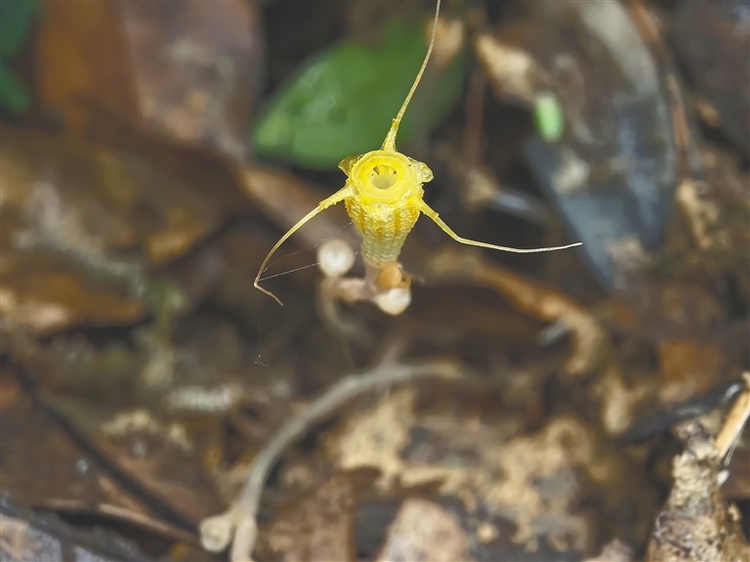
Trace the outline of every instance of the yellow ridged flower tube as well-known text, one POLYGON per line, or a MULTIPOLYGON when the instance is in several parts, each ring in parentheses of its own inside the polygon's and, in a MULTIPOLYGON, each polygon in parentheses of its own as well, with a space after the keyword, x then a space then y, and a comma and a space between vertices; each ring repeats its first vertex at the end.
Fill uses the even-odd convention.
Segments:
POLYGON ((353 223, 362 235, 362 256, 367 263, 378 268, 397 260, 406 237, 412 229, 420 214, 423 195, 422 185, 433 178, 432 171, 424 164, 395 151, 377 150, 355 157, 350 157, 341 162, 340 167, 348 176, 347 186, 353 193, 343 201, 353 223))

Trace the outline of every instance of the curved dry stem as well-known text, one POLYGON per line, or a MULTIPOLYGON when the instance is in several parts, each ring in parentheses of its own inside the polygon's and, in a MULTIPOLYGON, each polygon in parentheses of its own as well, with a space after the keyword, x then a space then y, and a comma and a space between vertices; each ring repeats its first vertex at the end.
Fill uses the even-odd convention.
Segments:
POLYGON ((411 365, 384 364, 364 373, 345 377, 328 390, 325 394, 313 402, 299 415, 287 422, 255 458, 244 486, 232 507, 223 514, 205 519, 200 524, 201 543, 208 551, 217 552, 226 548, 231 540, 233 544, 230 559, 235 562, 252 560, 251 556, 257 534, 256 517, 267 475, 278 457, 286 447, 305 434, 314 423, 329 415, 346 402, 364 393, 424 376, 433 376, 445 378, 458 378, 462 373, 456 364, 448 362, 428 362, 411 365))
MULTIPOLYGON (((726 418, 723 426, 716 438, 715 442, 721 458, 726 459, 730 458, 738 442, 744 428, 750 418, 750 370, 742 375, 745 384, 745 388, 735 400, 734 404, 726 418)), ((728 460, 725 460, 725 465, 729 465, 728 460)))

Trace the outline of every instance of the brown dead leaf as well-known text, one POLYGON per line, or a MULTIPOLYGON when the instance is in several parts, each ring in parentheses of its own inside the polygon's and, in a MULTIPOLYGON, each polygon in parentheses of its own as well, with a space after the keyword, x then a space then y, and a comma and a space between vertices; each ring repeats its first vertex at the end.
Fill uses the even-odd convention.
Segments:
POLYGON ((492 288, 510 300, 515 307, 545 322, 561 322, 571 330, 573 341, 573 353, 566 363, 566 371, 572 375, 581 375, 589 373, 606 359, 609 346, 607 334, 593 316, 580 305, 559 292, 512 273, 508 270, 484 260, 477 252, 451 248, 436 252, 426 259, 425 266, 430 281, 463 280, 492 288))
POLYGON ((674 404, 686 401, 715 387, 725 362, 725 358, 721 349, 715 345, 691 340, 668 340, 661 343, 658 350, 663 382, 659 394, 661 401, 667 404, 674 404))
POLYGON ((258 3, 232 0, 217 3, 195 2, 156 2, 92 0, 84 3, 45 1, 37 62, 40 102, 47 111, 61 113, 69 130, 82 134, 95 128, 102 108, 124 118, 134 119, 146 128, 192 144, 209 146, 237 158, 244 154, 243 132, 257 87, 259 68, 265 57, 258 3))
POLYGON ((205 235, 209 226, 203 218, 194 216, 186 209, 181 206, 167 210, 166 223, 164 230, 150 234, 146 239, 145 246, 148 255, 154 263, 163 263, 183 254, 205 235))
POLYGON ((238 0, 218 2, 176 2, 158 3, 127 0, 119 3, 121 23, 124 31, 139 112, 146 123, 184 142, 207 145, 238 158, 244 154, 243 133, 258 85, 258 72, 264 56, 264 43, 260 26, 260 4, 238 0))
POLYGON ((352 561, 356 559, 354 551, 353 536, 354 512, 359 502, 359 498, 375 478, 376 474, 373 470, 359 470, 357 471, 336 473, 310 496, 294 502, 279 510, 273 522, 261 534, 258 549, 274 559, 289 561, 304 560, 324 562, 333 561, 352 561))
POLYGON ((95 0, 84 2, 62 2, 50 0, 44 2, 42 23, 39 33, 36 69, 39 99, 43 109, 50 113, 59 113, 64 119, 67 129, 81 134, 85 133, 90 125, 86 105, 93 102, 131 116, 137 115, 136 97, 131 73, 125 54, 125 38, 119 22, 118 3, 105 0, 95 0))
POLYGON ((223 506, 210 480, 204 472, 200 457, 196 454, 182 427, 177 423, 169 424, 160 422, 144 411, 124 412, 112 420, 98 432, 92 435, 92 442, 135 482, 150 494, 181 513, 189 520, 196 523, 208 515, 220 510, 223 506))
POLYGON ((0 154, 0 222, 3 257, 0 308, 6 325, 24 327, 36 333, 47 333, 79 324, 108 325, 127 325, 142 319, 146 313, 145 294, 152 300, 169 298, 165 291, 149 291, 150 270, 153 265, 162 265, 181 255, 219 226, 226 210, 225 201, 193 189, 193 184, 177 180, 149 162, 71 138, 4 127, 0 133, 3 150, 0 154))
POLYGON ((145 495, 157 501, 185 520, 195 524, 207 515, 220 510, 223 506, 210 480, 204 472, 201 460, 184 426, 178 422, 166 423, 145 410, 114 411, 99 404, 95 406, 89 402, 60 397, 47 396, 46 400, 72 424, 87 437, 91 446, 106 458, 145 495))
POLYGON ((376 559, 377 562, 462 562, 474 560, 469 551, 470 545, 468 536, 455 517, 437 504, 422 499, 410 498, 403 503, 394 521, 389 527, 384 545, 376 559))
POLYGON ((148 314, 144 304, 101 282, 87 281, 82 270, 68 265, 54 255, 38 252, 33 255, 3 256, 3 266, 0 270, 0 330, 7 333, 13 330, 27 330, 36 334, 48 334, 71 326, 88 325, 99 326, 130 325, 144 318, 148 314))
MULTIPOLYGON (((0 210, 4 219, 13 219, 15 228, 7 232, 7 245, 18 250, 40 247, 69 253, 83 262, 104 268, 120 252, 140 246, 153 263, 160 264, 179 256, 218 225, 224 210, 222 201, 191 189, 192 184, 178 180, 145 160, 69 138, 3 127, 0 177, 3 187, 0 210)), ((111 263, 117 269, 128 269, 111 263)))
MULTIPOLYGON (((88 453, 80 448, 65 431, 51 421, 40 408, 24 395, 24 399, 6 408, 0 409, 0 421, 3 437, 0 441, 0 493, 9 497, 16 503, 34 507, 81 513, 93 513, 123 520, 158 534, 191 541, 190 533, 156 517, 144 501, 128 490, 88 453)), ((5 370, 6 377, 15 376, 5 370)))

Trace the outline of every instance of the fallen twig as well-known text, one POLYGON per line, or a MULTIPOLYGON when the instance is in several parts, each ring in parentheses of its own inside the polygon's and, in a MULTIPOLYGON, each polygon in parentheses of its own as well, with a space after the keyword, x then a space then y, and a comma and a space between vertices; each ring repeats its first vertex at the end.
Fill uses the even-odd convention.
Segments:
POLYGON ((425 260, 425 275, 430 282, 462 280, 489 287, 504 295, 517 308, 543 321, 560 323, 568 328, 571 334, 573 351, 565 366, 567 374, 577 376, 588 374, 603 365, 618 368, 609 356, 609 336, 594 316, 574 300, 555 290, 517 275, 482 258, 481 254, 461 248, 450 248, 435 252, 425 260))
POLYGON ((716 438, 715 442, 721 458, 724 459, 728 454, 731 458, 731 453, 736 445, 744 428, 750 417, 750 372, 744 372, 743 377, 745 384, 745 388, 737 398, 725 421, 724 425, 716 438))
POLYGON ((204 519, 200 525, 201 541, 205 549, 217 553, 232 543, 230 559, 234 562, 250 560, 257 535, 256 516, 267 475, 277 458, 287 446, 305 434, 314 423, 327 416, 349 400, 367 392, 402 382, 406 382, 422 376, 453 378, 460 376, 461 372, 457 365, 449 362, 428 362, 411 365, 395 364, 383 364, 365 373, 347 376, 336 384, 322 396, 313 402, 298 416, 287 422, 256 457, 243 488, 234 504, 222 514, 204 519))

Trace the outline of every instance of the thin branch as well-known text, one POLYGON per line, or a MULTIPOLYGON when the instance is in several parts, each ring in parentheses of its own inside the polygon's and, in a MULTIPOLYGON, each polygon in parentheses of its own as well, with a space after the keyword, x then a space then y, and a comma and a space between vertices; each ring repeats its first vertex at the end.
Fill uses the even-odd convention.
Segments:
POLYGON ((428 362, 411 365, 395 364, 383 364, 365 373, 347 376, 332 387, 322 396, 309 405, 301 414, 287 422, 256 457, 243 488, 234 504, 224 514, 204 519, 200 525, 201 540, 205 549, 214 552, 222 551, 232 541, 231 560, 235 562, 252 560, 252 552, 257 535, 256 517, 263 489, 268 473, 278 457, 286 447, 304 435, 314 423, 328 416, 346 402, 365 393, 424 376, 433 376, 447 378, 458 378, 462 373, 456 364, 448 362, 428 362))

